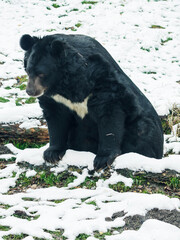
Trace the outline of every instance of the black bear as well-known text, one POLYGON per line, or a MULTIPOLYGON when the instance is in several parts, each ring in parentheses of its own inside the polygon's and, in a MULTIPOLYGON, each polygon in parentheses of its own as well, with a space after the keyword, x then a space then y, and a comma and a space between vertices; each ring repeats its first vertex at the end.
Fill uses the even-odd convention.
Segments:
POLYGON ((119 155, 130 152, 135 152, 153 158, 162 158, 163 152, 163 133, 160 120, 156 112, 150 102, 122 70, 103 46, 97 41, 90 37, 82 35, 73 35, 57 34, 41 37, 43 38, 33 37, 26 34, 21 37, 20 42, 21 49, 26 50, 24 60, 24 66, 29 78, 26 90, 29 95, 34 97, 38 97, 40 105, 43 110, 44 116, 47 122, 50 139, 50 146, 44 153, 44 159, 48 162, 54 163, 62 158, 68 148, 80 151, 90 151, 96 154, 94 165, 96 171, 112 164, 115 158, 119 155))

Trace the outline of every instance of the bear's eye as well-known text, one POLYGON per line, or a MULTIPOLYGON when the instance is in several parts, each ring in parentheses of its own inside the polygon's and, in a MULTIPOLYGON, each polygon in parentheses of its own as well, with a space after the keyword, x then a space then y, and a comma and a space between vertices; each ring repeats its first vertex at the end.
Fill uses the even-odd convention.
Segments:
POLYGON ((39 79, 40 78, 44 78, 45 76, 45 74, 41 73, 42 74, 38 74, 39 79))

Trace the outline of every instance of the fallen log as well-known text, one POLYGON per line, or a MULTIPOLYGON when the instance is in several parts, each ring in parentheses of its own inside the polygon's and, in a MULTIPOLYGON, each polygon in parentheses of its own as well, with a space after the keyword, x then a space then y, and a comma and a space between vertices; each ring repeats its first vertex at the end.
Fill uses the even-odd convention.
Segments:
POLYGON ((0 124, 0 144, 2 144, 10 142, 18 142, 25 143, 23 142, 30 143, 43 144, 49 142, 48 128, 29 128, 31 129, 19 128, 20 124, 10 124, 8 125, 0 124))

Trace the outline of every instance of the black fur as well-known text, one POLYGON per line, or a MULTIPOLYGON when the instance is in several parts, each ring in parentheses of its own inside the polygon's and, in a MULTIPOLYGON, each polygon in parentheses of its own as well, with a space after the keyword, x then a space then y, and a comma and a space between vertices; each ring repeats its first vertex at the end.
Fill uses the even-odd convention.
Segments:
POLYGON ((117 156, 124 153, 133 152, 139 153, 149 157, 162 158, 163 150, 163 134, 160 119, 151 104, 142 93, 120 68, 107 51, 95 40, 89 37, 81 35, 71 35, 55 34, 57 35, 46 36, 41 39, 22 37, 20 43, 21 47, 26 50, 24 64, 28 75, 32 77, 43 73, 43 78, 41 84, 46 87, 46 91, 43 96, 39 97, 39 103, 44 112, 44 116, 47 121, 50 138, 50 146, 44 153, 45 160, 49 162, 54 162, 62 158, 65 152, 69 148, 81 151, 90 151, 97 154, 94 161, 94 166, 96 170, 111 164, 117 156), (89 96, 88 105, 88 114, 82 119, 74 112, 62 104, 55 102, 51 97, 56 94, 59 94, 74 103, 79 103, 89 96))

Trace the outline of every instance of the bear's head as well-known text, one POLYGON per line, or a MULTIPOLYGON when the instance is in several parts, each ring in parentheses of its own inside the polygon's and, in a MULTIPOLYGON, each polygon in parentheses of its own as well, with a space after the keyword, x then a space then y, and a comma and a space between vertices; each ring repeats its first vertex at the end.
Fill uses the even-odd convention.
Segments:
POLYGON ((73 87, 74 90, 77 86, 77 91, 79 91, 79 84, 81 84, 80 79, 84 79, 86 74, 86 64, 84 58, 71 46, 60 37, 55 35, 51 35, 40 38, 30 36, 26 34, 21 37, 20 41, 20 45, 23 50, 25 50, 24 65, 25 71, 27 72, 29 79, 27 85, 26 91, 30 96, 37 97, 41 96, 45 93, 48 95, 52 95, 57 93, 56 91, 60 92, 66 89, 69 93, 73 87), (76 83, 72 82, 76 80, 76 83))
POLYGON ((28 81, 26 89, 27 94, 34 97, 39 97, 43 95, 49 87, 49 81, 51 78, 51 84, 52 86, 53 79, 53 75, 56 71, 55 70, 56 66, 54 57, 52 56, 51 52, 53 52, 53 48, 50 43, 49 44, 50 39, 42 39, 35 37, 30 37, 32 36, 26 34, 21 37, 20 41, 20 45, 22 49, 26 51, 25 53, 24 60, 24 66, 25 70, 27 73, 28 77, 28 81))

